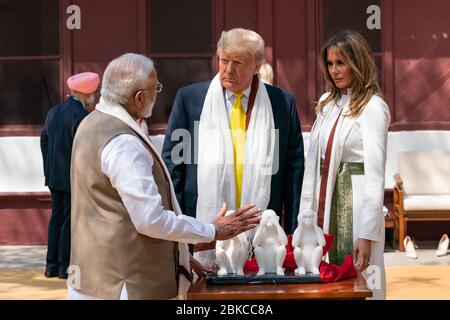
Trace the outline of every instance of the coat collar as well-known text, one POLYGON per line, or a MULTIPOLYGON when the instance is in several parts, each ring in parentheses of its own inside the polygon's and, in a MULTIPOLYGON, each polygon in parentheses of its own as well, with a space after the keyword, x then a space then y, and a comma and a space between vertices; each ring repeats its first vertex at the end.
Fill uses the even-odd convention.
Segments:
POLYGON ((67 98, 67 100, 69 100, 73 102, 78 104, 84 108, 85 108, 85 105, 82 100, 77 97, 72 95, 68 95, 67 98))

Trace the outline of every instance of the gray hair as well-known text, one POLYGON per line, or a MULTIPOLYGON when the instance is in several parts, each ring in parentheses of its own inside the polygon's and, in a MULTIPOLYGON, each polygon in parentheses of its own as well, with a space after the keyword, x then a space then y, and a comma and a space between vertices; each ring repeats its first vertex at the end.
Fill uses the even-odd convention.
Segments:
POLYGON ((254 58, 254 62, 259 63, 264 63, 264 49, 265 43, 261 36, 257 33, 251 30, 240 28, 236 28, 228 31, 223 31, 217 45, 217 52, 218 56, 221 52, 247 52, 251 54, 254 58))
POLYGON ((102 98, 110 102, 122 105, 126 104, 135 92, 149 86, 149 79, 150 75, 154 69, 154 62, 149 58, 140 54, 128 53, 120 56, 111 61, 106 68, 103 76, 101 92, 102 98))

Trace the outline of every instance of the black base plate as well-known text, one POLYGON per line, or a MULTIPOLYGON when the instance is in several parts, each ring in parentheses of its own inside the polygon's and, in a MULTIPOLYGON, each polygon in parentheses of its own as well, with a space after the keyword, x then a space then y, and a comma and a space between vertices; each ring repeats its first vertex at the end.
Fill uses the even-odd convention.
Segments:
POLYGON ((272 274, 267 274, 259 276, 254 273, 249 273, 242 276, 237 275, 233 274, 229 274, 225 276, 218 276, 217 273, 211 273, 207 274, 206 279, 207 284, 216 285, 246 284, 278 284, 301 283, 323 283, 319 275, 315 275, 311 273, 307 273, 306 275, 295 275, 294 271, 286 271, 284 276, 280 276, 274 273, 272 274))

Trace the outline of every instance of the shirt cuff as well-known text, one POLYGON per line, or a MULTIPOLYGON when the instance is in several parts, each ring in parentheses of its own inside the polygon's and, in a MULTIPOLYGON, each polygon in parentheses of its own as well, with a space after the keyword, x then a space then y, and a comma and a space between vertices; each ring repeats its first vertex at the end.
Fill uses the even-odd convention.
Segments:
POLYGON ((205 230, 206 232, 205 243, 213 242, 215 239, 216 233, 215 226, 211 223, 205 223, 205 230))

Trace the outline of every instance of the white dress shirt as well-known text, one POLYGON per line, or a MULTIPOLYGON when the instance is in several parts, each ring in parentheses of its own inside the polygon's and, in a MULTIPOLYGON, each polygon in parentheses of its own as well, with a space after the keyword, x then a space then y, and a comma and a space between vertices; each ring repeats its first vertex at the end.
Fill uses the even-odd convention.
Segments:
MULTIPOLYGON (((226 105, 228 118, 230 118, 232 108, 234 104, 236 97, 233 92, 227 89, 225 91, 225 103, 226 105)), ((245 112, 247 112, 249 98, 251 90, 251 84, 248 88, 243 91, 243 95, 241 98, 241 103, 243 107, 245 112)))
POLYGON ((149 152, 140 140, 134 136, 127 134, 122 134, 112 139, 103 149, 101 156, 101 164, 102 172, 109 178, 112 185, 118 192, 126 208, 137 231, 152 238, 191 243, 210 242, 215 239, 215 229, 212 224, 200 222, 194 218, 183 215, 178 216, 172 211, 163 209, 162 200, 152 174, 153 159, 149 152))
MULTIPOLYGON (((101 155, 101 170, 109 178, 112 185, 118 192, 129 214, 133 224, 138 232, 149 237, 172 241, 192 243, 209 242, 213 241, 215 237, 215 228, 213 224, 201 222, 191 217, 183 215, 178 216, 172 211, 163 209, 162 200, 152 174, 153 159, 144 144, 135 136, 128 134, 122 134, 113 138, 103 149, 101 155)), ((98 299, 80 293, 69 286, 69 299, 98 299)), ((120 299, 127 299, 127 292, 124 284, 120 299)))

